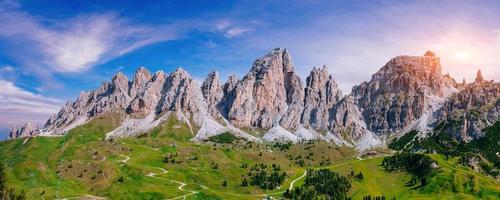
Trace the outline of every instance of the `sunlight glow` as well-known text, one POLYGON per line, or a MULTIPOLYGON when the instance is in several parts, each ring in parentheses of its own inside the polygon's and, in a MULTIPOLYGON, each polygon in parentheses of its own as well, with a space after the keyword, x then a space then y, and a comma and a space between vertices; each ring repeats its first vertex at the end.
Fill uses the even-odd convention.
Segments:
POLYGON ((469 52, 465 51, 459 51, 455 53, 455 58, 462 61, 466 61, 469 60, 470 56, 469 52))

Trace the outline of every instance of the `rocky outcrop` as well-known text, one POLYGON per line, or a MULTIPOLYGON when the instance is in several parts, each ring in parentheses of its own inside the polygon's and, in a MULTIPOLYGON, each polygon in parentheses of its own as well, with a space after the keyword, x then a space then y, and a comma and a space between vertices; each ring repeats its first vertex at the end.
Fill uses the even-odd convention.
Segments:
POLYGON ((233 104, 235 96, 235 89, 238 82, 238 78, 234 75, 231 75, 223 86, 223 95, 222 99, 217 106, 220 113, 224 118, 228 119, 229 110, 230 110, 232 104, 233 104))
POLYGON ((129 91, 130 96, 134 97, 145 87, 147 82, 151 79, 151 75, 149 71, 144 67, 140 67, 136 72, 134 76, 134 78, 131 84, 129 91))
POLYGON ((439 111, 439 118, 438 122, 445 124, 444 130, 448 133, 452 133, 455 139, 462 141, 468 141, 479 138, 484 136, 483 129, 492 125, 500 119, 500 83, 492 81, 486 81, 482 76, 480 71, 478 71, 475 81, 465 85, 464 89, 457 93, 452 95, 449 99, 439 111))
POLYGON ((305 87, 295 70, 287 50, 277 48, 254 62, 249 72, 240 80, 233 75, 222 85, 217 72, 211 72, 200 86, 185 70, 179 68, 170 74, 159 71, 153 75, 144 67, 139 68, 130 82, 123 73, 117 73, 110 82, 105 82, 94 91, 82 92, 74 102, 69 102, 55 115, 50 118, 40 131, 30 123, 20 129, 13 128, 9 137, 28 137, 40 134, 54 135, 61 134, 101 114, 111 111, 117 111, 124 115, 124 120, 118 128, 107 134, 108 137, 121 137, 142 133, 146 133, 172 116, 187 124, 192 132, 194 141, 202 141, 211 136, 226 132, 251 140, 259 140, 242 130, 258 130, 264 134, 262 140, 298 142, 304 140, 321 139, 341 145, 353 146, 360 150, 382 145, 384 140, 414 130, 424 133, 443 123, 454 125, 445 127, 457 139, 467 141, 483 136, 482 129, 498 121, 500 110, 500 84, 493 81, 486 81, 479 71, 474 83, 458 83, 448 74, 442 76, 440 61, 433 52, 428 51, 422 56, 399 56, 392 59, 372 76, 371 80, 354 87, 350 95, 344 96, 325 66, 321 68, 313 68, 306 80, 305 87))
POLYGON ((393 59, 372 76, 371 80, 354 87, 352 91, 355 103, 360 109, 369 130, 379 134, 388 134, 398 132, 412 125, 419 119, 422 123, 419 128, 424 129, 433 114, 440 106, 450 94, 457 90, 453 86, 452 81, 444 77, 441 73, 440 59, 431 52, 427 52, 424 56, 399 56, 393 59))
POLYGON ((305 96, 304 103, 304 109, 302 113, 301 123, 306 127, 310 127, 317 130, 329 130, 332 126, 332 122, 331 118, 334 114, 332 109, 342 97, 342 93, 333 78, 328 72, 328 71, 325 65, 322 69, 317 68, 313 68, 306 80, 305 96))
POLYGON ((296 128, 299 124, 303 98, 303 87, 299 77, 295 72, 287 50, 279 49, 275 49, 265 56, 255 61, 250 71, 238 82, 234 91, 234 98, 228 113, 228 120, 237 127, 248 127, 271 128, 274 123, 280 123, 285 128, 296 128))
POLYGON ((16 128, 18 127, 13 126, 10 131, 9 136, 11 138, 31 137, 35 136, 39 134, 39 129, 33 123, 29 122, 28 122, 19 129, 16 128))
MULTIPOLYGON (((201 87, 202 92, 205 99, 208 105, 209 111, 212 116, 217 117, 220 115, 219 109, 219 105, 221 102, 224 96, 224 92, 223 87, 219 80, 219 76, 217 72, 213 71, 213 72, 209 73, 207 77, 202 84, 201 87)), ((231 83, 229 84, 233 84, 235 83, 231 83)))
MULTIPOLYGON (((147 82, 142 90, 138 92, 134 99, 132 100, 127 109, 127 113, 135 117, 144 117, 151 113, 156 113, 162 112, 157 107, 160 100, 162 96, 162 92, 163 92, 166 80, 166 74, 162 71, 157 71, 151 80, 147 82)), ((143 72, 138 71, 139 74, 143 72)), ((137 77, 141 75, 136 75, 137 77)))

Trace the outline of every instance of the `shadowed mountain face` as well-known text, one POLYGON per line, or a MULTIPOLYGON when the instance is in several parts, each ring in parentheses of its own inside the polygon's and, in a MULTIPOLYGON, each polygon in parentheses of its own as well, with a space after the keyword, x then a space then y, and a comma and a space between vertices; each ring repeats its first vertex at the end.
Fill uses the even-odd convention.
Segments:
POLYGON ((95 117, 108 112, 117 112, 124 116, 119 127, 107 134, 107 137, 120 137, 144 133, 159 125, 169 117, 175 117, 189 125, 195 140, 204 140, 211 136, 229 132, 237 136, 253 140, 284 141, 294 141, 320 139, 344 145, 354 146, 361 150, 376 146, 383 145, 384 138, 401 135, 411 130, 418 130, 424 135, 431 130, 434 125, 447 120, 461 120, 462 126, 450 128, 459 140, 482 137, 481 129, 497 121, 499 114, 499 83, 483 80, 479 73, 476 82, 457 84, 449 75, 442 75, 440 59, 431 52, 427 52, 424 56, 399 56, 392 59, 372 76, 371 80, 354 87, 350 95, 343 96, 335 81, 325 67, 313 69, 304 82, 296 73, 289 51, 277 48, 254 62, 250 70, 242 79, 232 76, 224 83, 220 81, 217 72, 211 72, 200 86, 186 71, 179 69, 169 74, 159 71, 152 75, 147 69, 142 67, 137 70, 132 80, 120 73, 94 91, 82 92, 75 102, 69 102, 40 129, 29 124, 19 129, 12 128, 10 138, 43 135, 59 135, 95 117), (261 139, 248 130, 263 130, 264 134, 261 139), (480 109, 479 115, 474 115, 471 108, 480 109))

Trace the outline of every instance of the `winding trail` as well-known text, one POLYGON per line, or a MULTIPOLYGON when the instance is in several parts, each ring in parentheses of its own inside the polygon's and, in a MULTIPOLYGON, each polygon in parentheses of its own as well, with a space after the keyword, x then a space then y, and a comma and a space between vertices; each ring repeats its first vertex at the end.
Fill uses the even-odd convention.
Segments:
MULTIPOLYGON (((189 190, 184 189, 183 187, 187 185, 186 183, 178 181, 177 181, 155 176, 158 174, 154 173, 150 173, 146 176, 153 178, 154 178, 171 182, 175 183, 180 185, 177 189, 181 191, 188 192, 190 193, 188 194, 177 197, 169 199, 171 200, 178 199, 184 199, 189 196, 194 194, 199 193, 199 191, 195 191, 189 190)), ((156 167, 162 171, 160 174, 164 174, 169 172, 163 168, 158 167, 156 167)))
MULTIPOLYGON (((169 200, 182 199, 186 199, 186 197, 199 193, 199 191, 187 190, 182 188, 188 184, 186 183, 174 180, 172 180, 156 176, 157 174, 152 172, 148 174, 145 176, 149 177, 167 181, 175 183, 180 185, 177 189, 181 191, 188 192, 190 193, 177 197, 169 199, 169 200)), ((120 161, 120 162, 125 163, 129 161, 130 159, 130 157, 122 155, 119 156, 126 158, 125 159, 120 161)), ((165 174, 169 172, 165 169, 160 167, 155 167, 161 171, 160 175, 161 174, 165 174)))
POLYGON ((66 200, 75 199, 88 198, 102 200, 107 199, 103 197, 100 197, 88 194, 86 194, 82 196, 73 197, 63 198, 58 200, 66 200))
POLYGON ((292 190, 295 183, 297 181, 301 179, 307 175, 307 170, 305 170, 302 176, 301 176, 294 180, 290 183, 289 190, 292 190))
POLYGON ((119 161, 123 163, 129 162, 127 161, 131 158, 130 157, 122 155, 118 155, 124 158, 126 159, 119 161))

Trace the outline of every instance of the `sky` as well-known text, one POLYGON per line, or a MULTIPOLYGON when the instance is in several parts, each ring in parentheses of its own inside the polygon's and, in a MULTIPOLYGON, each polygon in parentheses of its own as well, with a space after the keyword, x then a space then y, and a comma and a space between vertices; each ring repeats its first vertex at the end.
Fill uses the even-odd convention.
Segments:
POLYGON ((276 47, 286 48, 290 52, 297 72, 305 79, 313 67, 326 65, 344 93, 349 93, 353 86, 370 79, 371 75, 392 58, 399 55, 422 55, 428 50, 434 51, 441 59, 444 73, 448 73, 457 80, 473 80, 477 70, 481 69, 485 78, 500 80, 500 1, 476 0, 445 0, 386 1, 334 0, 245 1, 114 1, 62 0, 42 1, 36 0, 0 1, 0 138, 5 137, 9 127, 31 121, 40 126, 66 102, 75 99, 82 90, 92 90, 121 70, 130 78, 139 66, 144 66, 153 72, 160 70, 171 72, 178 67, 184 68, 200 83, 211 70, 217 70, 224 81, 231 73, 241 77, 250 69, 252 62, 276 47))

